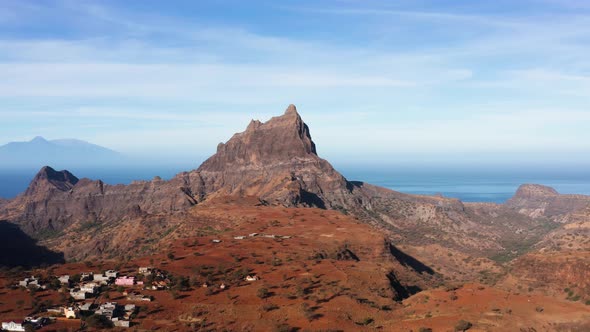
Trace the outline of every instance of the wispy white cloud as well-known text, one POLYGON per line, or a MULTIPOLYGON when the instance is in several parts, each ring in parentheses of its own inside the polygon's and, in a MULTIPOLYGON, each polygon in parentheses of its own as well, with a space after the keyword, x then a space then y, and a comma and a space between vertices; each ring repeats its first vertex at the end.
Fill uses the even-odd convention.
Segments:
POLYGON ((520 27, 522 23, 517 20, 511 20, 497 16, 490 16, 449 12, 433 11, 425 11, 394 9, 390 9, 387 7, 373 8, 369 8, 361 6, 344 8, 319 6, 315 7, 289 6, 281 6, 283 9, 310 13, 336 15, 360 16, 398 17, 431 22, 444 23, 462 23, 479 25, 497 27, 520 27))
MULTIPOLYGON (((248 25, 231 22, 209 24, 153 13, 134 12, 90 2, 59 1, 50 5, 43 3, 24 8, 16 3, 6 11, 0 11, 0 26, 15 27, 10 17, 16 15, 24 25, 37 20, 44 22, 59 17, 74 33, 66 37, 57 35, 26 37, 0 34, 0 102, 10 100, 12 104, 0 107, 0 116, 19 125, 26 116, 69 120, 70 128, 100 126, 101 130, 81 130, 71 134, 129 152, 150 144, 162 149, 173 144, 196 151, 206 151, 242 127, 252 117, 267 118, 282 110, 276 106, 297 102, 313 128, 314 136, 323 149, 344 154, 354 150, 374 154, 450 151, 551 149, 555 151, 565 148, 587 149, 590 137, 577 127, 588 122, 588 103, 590 63, 587 32, 590 27, 590 15, 559 13, 509 15, 401 8, 383 8, 384 4, 356 3, 342 8, 310 7, 281 9, 296 10, 305 20, 311 15, 346 17, 346 28, 357 28, 349 39, 345 32, 331 39, 268 29, 250 29, 248 25), (541 96, 553 106, 561 103, 560 107, 550 108, 534 96, 541 96), (506 107, 488 107, 491 100, 506 107), (186 104, 206 105, 193 110, 186 104), (182 111, 173 107, 183 102, 182 111), (91 123, 100 118, 106 123, 91 123)), ((35 131, 58 134, 60 123, 40 125, 32 120, 28 128, 5 129, 0 140, 35 131)))

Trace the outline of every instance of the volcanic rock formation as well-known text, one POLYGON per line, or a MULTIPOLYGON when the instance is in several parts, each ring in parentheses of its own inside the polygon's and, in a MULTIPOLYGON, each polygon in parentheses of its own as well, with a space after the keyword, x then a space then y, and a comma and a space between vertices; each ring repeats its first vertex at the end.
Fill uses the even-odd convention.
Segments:
POLYGON ((554 189, 546 186, 531 184, 524 184, 519 187, 514 197, 507 201, 506 206, 519 211, 521 213, 533 217, 538 217, 542 216, 557 221, 564 222, 568 220, 561 218, 566 214, 584 209, 590 205, 590 196, 582 195, 561 195, 554 189))
MULTIPOLYGON (((183 214, 196 204, 219 197, 256 197, 265 205, 316 207, 337 210, 352 215, 385 231, 398 243, 436 244, 472 253, 489 254, 507 250, 514 243, 538 241, 546 232, 535 218, 544 217, 541 222, 564 221, 571 212, 590 206, 590 197, 579 195, 560 195, 550 188, 533 185, 523 185, 506 205, 480 204, 463 204, 460 200, 435 196, 408 195, 360 182, 348 181, 325 160, 319 157, 308 127, 302 120, 295 107, 291 104, 283 115, 272 118, 264 123, 253 120, 244 132, 236 134, 226 143, 220 143, 215 154, 208 159, 196 170, 181 173, 167 182, 157 178, 151 181, 138 181, 128 185, 108 185, 99 180, 78 179, 67 171, 58 172, 46 166, 42 169, 25 192, 13 200, 0 206, 0 218, 16 223, 27 233, 38 238, 42 234, 61 234, 76 225, 91 224, 105 225, 111 223, 113 227, 130 220, 143 220, 183 214)), ((91 241, 101 241, 100 248, 108 246, 109 239, 95 234, 91 241)))

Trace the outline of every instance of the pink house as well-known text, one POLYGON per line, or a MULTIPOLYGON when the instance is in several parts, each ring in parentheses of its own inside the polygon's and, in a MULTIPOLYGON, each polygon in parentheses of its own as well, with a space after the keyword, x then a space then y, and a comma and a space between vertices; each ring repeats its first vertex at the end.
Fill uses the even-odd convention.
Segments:
POLYGON ((135 282, 135 277, 130 277, 132 276, 126 277, 128 276, 124 276, 116 278, 115 283, 115 285, 124 286, 133 286, 135 282))

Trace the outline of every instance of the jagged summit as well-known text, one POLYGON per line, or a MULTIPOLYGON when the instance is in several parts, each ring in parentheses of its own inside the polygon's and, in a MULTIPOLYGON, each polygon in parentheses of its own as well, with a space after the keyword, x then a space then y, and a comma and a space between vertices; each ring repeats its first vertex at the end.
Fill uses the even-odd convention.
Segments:
POLYGON ((200 166, 199 171, 220 171, 228 167, 259 167, 265 165, 277 163, 289 163, 295 158, 317 158, 317 154, 315 144, 312 140, 308 126, 303 122, 294 105, 289 105, 284 114, 273 118, 264 123, 257 120, 252 120, 244 132, 236 134, 228 141, 218 145, 217 152, 200 166))
POLYGON ((294 104, 290 104, 287 108, 284 114, 287 115, 291 115, 293 114, 299 116, 298 112, 297 114, 297 109, 295 105, 294 104))
POLYGON ((78 183, 79 179, 67 170, 58 171, 48 166, 43 166, 34 178, 25 192, 25 195, 32 195, 38 192, 44 192, 54 188, 63 191, 67 191, 73 188, 78 183))

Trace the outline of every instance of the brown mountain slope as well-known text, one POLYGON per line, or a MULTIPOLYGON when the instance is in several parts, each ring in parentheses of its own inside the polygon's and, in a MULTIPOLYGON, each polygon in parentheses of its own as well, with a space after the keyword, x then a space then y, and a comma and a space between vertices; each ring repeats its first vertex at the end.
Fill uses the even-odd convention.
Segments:
POLYGON ((514 288, 531 288, 555 296, 583 302, 590 301, 590 207, 570 214, 566 218, 569 222, 548 233, 534 246, 534 250, 514 260, 509 266, 510 272, 501 284, 514 288))

